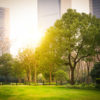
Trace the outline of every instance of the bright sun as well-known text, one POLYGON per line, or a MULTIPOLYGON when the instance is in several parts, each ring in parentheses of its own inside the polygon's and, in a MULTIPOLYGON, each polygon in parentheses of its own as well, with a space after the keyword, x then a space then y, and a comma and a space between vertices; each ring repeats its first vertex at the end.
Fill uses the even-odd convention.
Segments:
POLYGON ((20 33, 15 35, 16 38, 14 40, 14 36, 13 39, 11 41, 12 44, 10 45, 12 45, 10 50, 11 52, 14 56, 17 55, 19 49, 22 48, 31 47, 36 48, 39 44, 41 40, 41 39, 44 35, 43 32, 38 31, 40 30, 35 30, 33 33, 32 30, 29 34, 26 30, 22 29, 18 29, 20 30, 15 32, 20 33))
MULTIPOLYGON (((37 23, 36 23, 33 25, 32 26, 31 20, 27 22, 21 22, 18 20, 15 21, 16 24, 15 25, 13 19, 12 21, 11 28, 11 32, 10 36, 11 40, 11 47, 10 52, 11 50, 12 55, 15 55, 13 56, 17 55, 19 49, 21 48, 25 48, 29 46, 30 48, 30 46, 35 48, 39 45, 40 41, 44 34, 44 32, 39 30, 37 26, 37 23)), ((25 19, 22 20, 25 21, 25 19)))
POLYGON ((37 4, 37 0, 33 0, 30 2, 27 0, 25 0, 24 5, 22 1, 17 2, 16 0, 16 2, 14 1, 11 2, 10 11, 10 34, 11 46, 10 51, 12 55, 17 55, 18 51, 20 48, 24 48, 28 46, 31 46, 35 48, 37 47, 40 41, 44 34, 43 30, 39 30, 38 27, 38 19, 37 4))

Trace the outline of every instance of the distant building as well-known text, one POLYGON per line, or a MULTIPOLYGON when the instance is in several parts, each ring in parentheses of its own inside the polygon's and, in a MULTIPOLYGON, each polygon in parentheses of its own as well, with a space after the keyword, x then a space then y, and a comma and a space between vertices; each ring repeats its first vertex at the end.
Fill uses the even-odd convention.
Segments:
POLYGON ((40 30, 45 30, 46 32, 46 29, 53 25, 55 21, 61 17, 63 13, 65 13, 67 10, 68 9, 70 8, 75 9, 79 12, 84 12, 89 13, 89 0, 37 0, 38 12, 38 26, 40 30))
POLYGON ((91 13, 97 17, 98 18, 100 18, 100 0, 37 0, 38 12, 38 26, 40 30, 42 30, 46 31, 46 29, 53 25, 55 21, 61 17, 63 13, 64 13, 68 10, 66 9, 72 8, 70 9, 75 9, 79 12, 81 12, 79 13, 83 12, 88 14, 91 13))
POLYGON ((40 30, 45 30, 52 25, 53 25, 56 20, 60 18, 61 14, 60 9, 60 0, 38 0, 37 4, 38 10, 38 26, 40 30))
POLYGON ((9 34, 9 9, 0 7, 0 55, 1 55, 5 53, 9 53, 10 51, 10 47, 9 34))
POLYGON ((100 18, 100 0, 90 0, 90 12, 98 18, 100 18))

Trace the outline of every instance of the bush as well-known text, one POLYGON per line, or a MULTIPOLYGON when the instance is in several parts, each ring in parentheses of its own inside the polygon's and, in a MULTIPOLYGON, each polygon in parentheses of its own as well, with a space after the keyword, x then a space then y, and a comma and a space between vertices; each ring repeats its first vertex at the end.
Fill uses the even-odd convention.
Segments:
POLYGON ((96 88, 99 88, 100 90, 100 78, 96 78, 96 88))
POLYGON ((67 80, 67 76, 66 72, 62 70, 58 70, 55 75, 57 81, 60 82, 61 86, 63 83, 64 82, 67 80))
MULTIPOLYGON (((96 79, 100 78, 100 62, 99 62, 95 64, 94 67, 91 72, 91 76, 94 82, 96 82, 96 79)), ((98 81, 98 80, 97 79, 97 81, 98 81)), ((100 85, 100 82, 99 83, 100 85)))
POLYGON ((96 78, 96 84, 100 84, 100 78, 96 78))
POLYGON ((81 83, 83 84, 77 84, 73 85, 67 84, 66 86, 69 88, 77 88, 88 89, 95 88, 95 84, 91 83, 92 84, 81 83))

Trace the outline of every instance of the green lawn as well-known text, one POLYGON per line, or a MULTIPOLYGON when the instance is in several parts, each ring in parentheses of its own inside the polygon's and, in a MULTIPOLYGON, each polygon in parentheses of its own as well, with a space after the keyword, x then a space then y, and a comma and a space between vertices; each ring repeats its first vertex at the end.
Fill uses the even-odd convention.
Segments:
POLYGON ((10 86, 0 86, 0 100, 100 100, 100 92, 99 90, 95 90, 91 89, 93 90, 79 89, 72 89, 63 87, 53 86, 12 86, 8 85, 10 86))

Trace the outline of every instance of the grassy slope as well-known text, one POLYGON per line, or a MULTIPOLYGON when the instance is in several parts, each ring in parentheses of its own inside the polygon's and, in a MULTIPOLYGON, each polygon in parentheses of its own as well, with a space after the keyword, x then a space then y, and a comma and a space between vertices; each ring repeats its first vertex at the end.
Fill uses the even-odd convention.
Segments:
POLYGON ((90 90, 74 89, 70 89, 63 87, 43 86, 0 86, 0 100, 100 100, 100 91, 94 90, 90 90))

